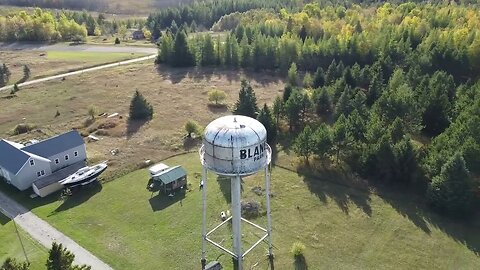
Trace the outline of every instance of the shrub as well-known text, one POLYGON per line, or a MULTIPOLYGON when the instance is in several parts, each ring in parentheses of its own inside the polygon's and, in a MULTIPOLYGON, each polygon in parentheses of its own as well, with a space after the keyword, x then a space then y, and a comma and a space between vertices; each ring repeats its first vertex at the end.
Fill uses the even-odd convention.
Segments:
POLYGON ((13 135, 17 135, 26 133, 34 129, 35 127, 34 125, 26 124, 18 124, 13 130, 13 135))
POLYGON ((208 100, 215 103, 215 105, 223 105, 223 101, 225 100, 227 96, 225 92, 221 90, 215 89, 213 89, 208 92, 208 100))
POLYGON ((195 134, 200 134, 202 129, 198 123, 192 120, 189 120, 185 125, 185 130, 187 133, 187 137, 191 137, 192 133, 195 134))
POLYGON ((304 244, 300 242, 296 242, 292 245, 291 252, 292 254, 295 258, 300 257, 304 255, 305 248, 306 248, 304 244))
POLYGON ((116 45, 120 44, 120 41, 118 37, 115 38, 115 43, 116 45))

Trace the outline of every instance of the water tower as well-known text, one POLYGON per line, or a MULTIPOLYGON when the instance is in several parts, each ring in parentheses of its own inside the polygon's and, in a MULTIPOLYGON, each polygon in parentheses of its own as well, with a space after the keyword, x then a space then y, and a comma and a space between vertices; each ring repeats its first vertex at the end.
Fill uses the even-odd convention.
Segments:
POLYGON ((265 127, 258 121, 249 117, 237 115, 231 115, 219 118, 213 121, 206 127, 202 146, 199 151, 201 161, 203 168, 202 176, 203 188, 202 254, 202 269, 205 269, 206 261, 206 246, 207 242, 232 256, 236 269, 242 270, 243 258, 259 244, 267 239, 268 243, 270 263, 273 263, 270 206, 270 178, 268 166, 271 160, 271 150, 266 141, 267 135, 265 127), (263 169, 265 173, 265 184, 267 225, 266 229, 241 217, 241 178, 258 172, 263 169), (231 216, 208 232, 206 226, 206 200, 207 174, 209 170, 218 175, 227 177, 231 183, 231 216), (233 250, 228 249, 209 238, 212 233, 230 220, 232 224, 233 238, 233 250), (241 225, 242 221, 263 231, 264 235, 254 244, 243 252, 242 245, 241 225))

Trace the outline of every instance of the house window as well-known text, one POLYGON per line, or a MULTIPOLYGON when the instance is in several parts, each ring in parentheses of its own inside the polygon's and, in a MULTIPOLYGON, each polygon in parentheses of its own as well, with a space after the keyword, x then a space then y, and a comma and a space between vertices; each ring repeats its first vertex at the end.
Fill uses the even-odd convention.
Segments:
POLYGON ((74 154, 75 157, 79 156, 78 155, 78 151, 75 151, 74 154))
POLYGON ((59 159, 57 159, 59 158, 55 159, 55 164, 59 164, 59 159))
POLYGON ((32 166, 36 165, 35 164, 33 159, 30 159, 30 165, 32 166))
POLYGON ((65 155, 65 160, 68 160, 69 158, 69 156, 67 155, 65 155))
POLYGON ((45 175, 45 171, 43 170, 41 170, 41 174, 42 176, 45 175))
POLYGON ((41 172, 37 172, 37 177, 40 177, 41 176, 41 172))

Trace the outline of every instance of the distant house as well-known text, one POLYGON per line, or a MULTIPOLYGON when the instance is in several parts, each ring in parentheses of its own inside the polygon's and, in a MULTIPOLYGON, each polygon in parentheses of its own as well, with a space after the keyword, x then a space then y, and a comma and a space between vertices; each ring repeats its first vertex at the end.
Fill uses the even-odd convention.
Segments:
POLYGON ((136 30, 132 32, 132 39, 138 40, 142 39, 146 39, 145 38, 144 34, 142 30, 136 30))
POLYGON ((86 164, 86 147, 83 139, 77 131, 72 131, 35 143, 26 146, 13 142, 4 139, 0 140, 0 177, 3 177, 7 183, 11 184, 20 190, 25 190, 32 186, 35 192, 42 197, 62 188, 58 181, 75 172, 86 164))

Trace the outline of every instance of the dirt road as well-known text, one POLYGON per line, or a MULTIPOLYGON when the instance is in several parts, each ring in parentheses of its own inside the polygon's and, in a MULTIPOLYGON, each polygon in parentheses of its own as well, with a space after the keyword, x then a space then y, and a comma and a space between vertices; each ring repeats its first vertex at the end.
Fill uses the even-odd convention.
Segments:
POLYGON ((111 270, 112 268, 85 249, 68 237, 57 230, 28 210, 7 196, 7 195, 0 191, 0 211, 12 219, 24 230, 31 235, 32 238, 36 240, 48 249, 50 249, 53 242, 61 243, 70 251, 75 254, 75 264, 83 264, 90 265, 93 270, 111 270))
POLYGON ((54 44, 32 43, 16 42, 14 43, 0 43, 0 50, 5 51, 71 51, 99 52, 114 53, 140 53, 153 54, 157 53, 158 48, 152 47, 130 46, 120 46, 90 45, 86 44, 72 45, 65 44, 65 43, 54 44))

